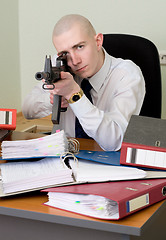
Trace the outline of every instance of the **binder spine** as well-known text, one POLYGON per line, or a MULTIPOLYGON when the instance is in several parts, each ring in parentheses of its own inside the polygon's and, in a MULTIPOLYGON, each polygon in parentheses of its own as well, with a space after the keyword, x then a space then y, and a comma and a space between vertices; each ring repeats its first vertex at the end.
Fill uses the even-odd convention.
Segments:
POLYGON ((0 112, 0 128, 3 129, 14 130, 16 127, 16 116, 17 110, 15 109, 2 109, 1 107, 0 112))
MULTIPOLYGON (((134 198, 122 200, 123 201, 119 202, 119 218, 122 218, 147 207, 165 199, 166 199, 166 182, 159 185, 159 186, 157 185, 155 186, 147 192, 146 189, 140 196, 137 192, 134 198)), ((143 182, 142 184, 146 184, 146 183, 143 182)), ((147 184, 148 185, 148 182, 147 184)))
POLYGON ((120 159, 120 163, 126 165, 145 167, 153 168, 157 169, 161 169, 166 170, 166 148, 155 147, 147 146, 136 144, 126 143, 122 143, 121 154, 120 159))

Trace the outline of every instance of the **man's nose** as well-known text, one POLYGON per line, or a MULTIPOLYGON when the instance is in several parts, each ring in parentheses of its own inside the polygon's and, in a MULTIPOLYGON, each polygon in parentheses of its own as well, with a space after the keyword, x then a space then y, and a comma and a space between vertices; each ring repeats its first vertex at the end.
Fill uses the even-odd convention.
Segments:
POLYGON ((71 61, 73 65, 78 65, 81 61, 81 59, 79 55, 77 54, 72 54, 71 57, 71 61))

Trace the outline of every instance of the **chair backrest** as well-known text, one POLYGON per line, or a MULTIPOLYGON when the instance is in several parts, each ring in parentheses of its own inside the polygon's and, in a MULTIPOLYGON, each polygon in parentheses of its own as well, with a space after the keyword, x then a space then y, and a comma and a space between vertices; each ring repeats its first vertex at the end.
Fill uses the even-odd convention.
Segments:
POLYGON ((158 51, 155 45, 149 40, 142 37, 138 36, 123 34, 104 34, 104 39, 103 46, 108 53, 113 56, 118 58, 119 57, 125 59, 130 59, 139 66, 142 71, 145 80, 146 88, 146 93, 143 105, 141 110, 140 115, 150 117, 161 118, 161 73, 159 57, 158 51))

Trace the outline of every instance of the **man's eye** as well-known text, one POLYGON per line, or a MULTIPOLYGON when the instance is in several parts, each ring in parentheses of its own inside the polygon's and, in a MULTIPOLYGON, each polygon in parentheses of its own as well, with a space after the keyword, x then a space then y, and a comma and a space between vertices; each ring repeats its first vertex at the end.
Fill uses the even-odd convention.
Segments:
POLYGON ((80 45, 79 44, 78 49, 82 49, 84 46, 85 45, 80 45))
POLYGON ((64 57, 67 56, 68 53, 66 52, 62 53, 58 56, 64 57))

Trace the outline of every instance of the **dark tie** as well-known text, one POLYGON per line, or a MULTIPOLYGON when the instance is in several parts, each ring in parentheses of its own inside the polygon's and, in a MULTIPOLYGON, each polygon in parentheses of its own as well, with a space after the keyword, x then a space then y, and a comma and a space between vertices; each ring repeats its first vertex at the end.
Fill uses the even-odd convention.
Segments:
MULTIPOLYGON (((81 83, 81 87, 84 93, 88 99, 92 102, 92 98, 90 94, 90 89, 91 91, 92 87, 88 80, 87 79, 83 79, 81 83)), ((80 123, 79 124, 79 120, 76 117, 75 128, 75 134, 77 138, 90 138, 84 131, 80 123)))

